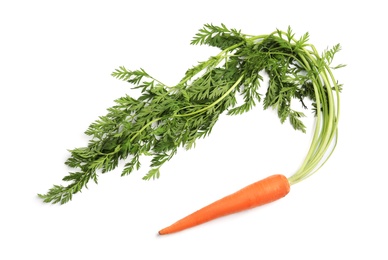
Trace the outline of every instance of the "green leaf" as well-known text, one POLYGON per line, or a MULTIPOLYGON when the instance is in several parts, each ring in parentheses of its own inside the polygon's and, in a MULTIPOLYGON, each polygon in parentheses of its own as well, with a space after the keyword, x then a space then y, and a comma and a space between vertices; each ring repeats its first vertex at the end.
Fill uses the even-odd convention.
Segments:
POLYGON ((156 168, 152 169, 141 179, 145 180, 156 179, 160 177, 160 172, 159 168, 156 168))
POLYGON ((331 68, 335 70, 336 69, 342 68, 347 66, 344 64, 340 64, 334 67, 331 68))

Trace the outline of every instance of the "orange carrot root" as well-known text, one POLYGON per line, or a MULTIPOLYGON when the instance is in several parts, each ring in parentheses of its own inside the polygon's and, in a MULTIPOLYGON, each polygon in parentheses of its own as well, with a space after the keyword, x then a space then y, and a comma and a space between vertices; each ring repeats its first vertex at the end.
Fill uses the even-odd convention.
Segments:
POLYGON ((287 178, 283 175, 277 174, 278 175, 273 175, 264 179, 249 185, 238 191, 210 204, 199 210, 187 216, 168 227, 165 228, 159 231, 160 236, 184 230, 217 218, 230 214, 255 207, 272 202, 281 198, 288 194, 290 190, 290 185, 287 178))

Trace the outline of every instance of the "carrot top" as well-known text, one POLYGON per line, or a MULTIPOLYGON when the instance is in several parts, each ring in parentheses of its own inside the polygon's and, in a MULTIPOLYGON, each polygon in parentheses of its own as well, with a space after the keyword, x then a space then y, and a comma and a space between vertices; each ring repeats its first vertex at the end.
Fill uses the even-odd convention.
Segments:
POLYGON ((134 85, 134 89, 140 90, 140 97, 136 98, 127 95, 117 99, 106 115, 93 122, 85 132, 91 138, 87 146, 70 150, 70 155, 65 163, 74 170, 64 177, 63 181, 69 182, 68 186, 55 185, 45 194, 38 195, 46 202, 63 204, 71 200, 73 195, 82 190, 92 180, 97 183, 99 172, 105 173, 116 168, 121 160, 127 160, 121 175, 127 175, 140 167, 140 157, 152 155, 151 170, 142 178, 146 180, 159 178, 161 166, 175 155, 179 147, 192 148, 197 140, 210 134, 213 127, 221 114, 236 115, 250 111, 261 101, 265 109, 275 109, 282 123, 288 120, 294 129, 305 132, 306 128, 302 121, 304 114, 292 108, 291 103, 299 102, 308 110, 306 99, 311 101, 316 120, 313 138, 308 152, 300 168, 288 179, 290 184, 295 184, 310 176, 325 163, 335 148, 339 113, 339 94, 341 87, 333 76, 331 64, 334 56, 340 49, 339 44, 320 55, 314 46, 308 43, 309 36, 307 33, 298 39, 289 27, 287 31, 276 30, 269 34, 253 36, 245 34, 235 29, 228 29, 225 25, 217 26, 206 24, 195 36, 191 43, 216 47, 220 49, 219 53, 189 69, 176 85, 168 86, 150 75, 144 69, 130 70, 122 66, 111 73, 115 77, 134 85), (266 94, 262 96, 258 91, 262 84, 264 74, 269 78, 266 94), (237 96, 242 96, 243 102, 239 104, 237 96))

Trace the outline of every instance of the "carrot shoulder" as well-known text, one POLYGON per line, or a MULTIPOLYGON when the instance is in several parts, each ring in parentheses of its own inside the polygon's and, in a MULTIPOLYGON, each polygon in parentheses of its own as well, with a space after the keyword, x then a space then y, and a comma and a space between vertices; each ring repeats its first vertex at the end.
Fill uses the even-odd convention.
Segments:
POLYGON ((249 185, 238 191, 210 204, 199 210, 187 216, 168 227, 165 228, 159 231, 160 235, 168 234, 176 232, 201 224, 219 217, 255 207, 278 200, 288 194, 290 190, 290 185, 287 178, 283 175, 277 174, 268 177, 264 179, 249 185))

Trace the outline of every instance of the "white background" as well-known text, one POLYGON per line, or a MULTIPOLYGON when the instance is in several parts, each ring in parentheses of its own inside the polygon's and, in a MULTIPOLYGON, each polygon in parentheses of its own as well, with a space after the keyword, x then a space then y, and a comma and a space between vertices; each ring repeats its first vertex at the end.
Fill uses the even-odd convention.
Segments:
MULTIPOLYGON (((387 15, 381 1, 202 1, 0 1, 0 259, 268 259, 388 259, 387 123, 387 68, 386 33, 387 15), (289 195, 275 203, 223 218, 183 232, 167 236, 157 236, 157 231, 193 211, 250 183, 275 173, 282 173, 289 176, 296 170, 306 153, 311 135, 296 132, 287 124, 281 125, 274 111, 262 111, 261 105, 246 115, 233 117, 223 116, 209 137, 198 142, 195 150, 181 151, 162 168, 161 180, 147 182, 140 179, 148 170, 146 157, 141 169, 126 177, 120 177, 120 169, 100 176, 99 185, 90 184, 89 189, 75 196, 71 202, 63 206, 44 204, 35 194, 45 192, 54 184, 59 184, 68 170, 63 163, 68 156, 67 149, 85 145, 87 140, 83 133, 89 124, 103 114, 116 98, 132 91, 127 83, 116 80, 109 73, 122 64, 129 69, 143 68, 167 84, 177 83, 186 69, 219 52, 214 48, 190 45, 190 40, 205 23, 224 24, 248 34, 267 34, 278 28, 285 30, 289 24, 298 36, 308 31, 312 43, 321 51, 339 42, 343 48, 334 62, 349 64, 346 68, 335 72, 343 87, 338 147, 326 165, 312 177, 292 187, 289 195)), ((312 127, 311 120, 307 119, 308 129, 312 127)))

